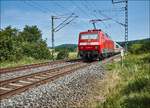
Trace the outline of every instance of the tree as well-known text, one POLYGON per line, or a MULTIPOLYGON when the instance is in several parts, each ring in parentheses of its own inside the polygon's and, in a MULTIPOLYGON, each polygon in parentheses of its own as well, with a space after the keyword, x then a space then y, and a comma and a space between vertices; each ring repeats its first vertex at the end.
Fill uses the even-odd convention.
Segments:
POLYGON ((21 33, 22 34, 20 34, 24 41, 31 42, 29 43, 36 42, 42 39, 42 36, 41 31, 36 27, 38 26, 28 26, 26 25, 21 33))
POLYGON ((38 26, 24 26, 26 27, 22 30, 24 31, 20 31, 15 28, 13 28, 10 26, 9 26, 5 28, 0 30, 0 61, 16 61, 23 58, 24 56, 31 57, 32 57, 36 59, 50 59, 51 57, 51 55, 46 43, 46 41, 42 40, 42 36, 41 31, 36 27, 38 26))
POLYGON ((24 55, 29 56, 27 57, 31 57, 37 59, 51 59, 51 55, 46 43, 47 42, 41 41, 36 43, 32 43, 24 42, 22 45, 22 47, 24 55))
POLYGON ((13 61, 17 59, 15 58, 19 59, 22 58, 22 49, 19 47, 20 45, 17 41, 18 30, 15 28, 11 28, 11 26, 6 27, 3 31, 3 29, 0 30, 0 60, 3 61, 8 60, 13 61))

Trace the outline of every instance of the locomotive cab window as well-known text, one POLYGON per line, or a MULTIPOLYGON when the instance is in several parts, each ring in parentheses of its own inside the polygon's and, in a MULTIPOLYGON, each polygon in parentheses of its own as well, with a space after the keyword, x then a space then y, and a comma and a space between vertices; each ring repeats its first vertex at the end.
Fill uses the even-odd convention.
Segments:
POLYGON ((81 37, 81 39, 98 39, 98 34, 82 34, 81 37))

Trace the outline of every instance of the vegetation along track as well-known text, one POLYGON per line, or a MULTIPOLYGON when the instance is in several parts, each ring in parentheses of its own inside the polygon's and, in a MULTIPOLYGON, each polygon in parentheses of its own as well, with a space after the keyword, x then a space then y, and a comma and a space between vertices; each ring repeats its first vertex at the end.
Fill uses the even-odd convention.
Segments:
MULTIPOLYGON (((19 93, 29 89, 30 88, 35 87, 37 86, 53 80, 70 73, 87 66, 90 65, 92 63, 90 63, 79 62, 74 64, 63 66, 64 67, 59 67, 51 69, 46 71, 35 73, 30 74, 15 78, 2 81, 0 81, 0 98, 1 100, 7 98, 11 96, 19 93)), ((102 63, 107 63, 109 61, 118 57, 119 56, 114 56, 112 57, 107 59, 102 63)), ((93 63, 97 63, 96 62, 92 62, 93 65, 93 63)))
POLYGON ((11 73, 12 72, 24 70, 34 68, 38 68, 39 67, 51 65, 56 64, 68 62, 72 62, 79 61, 79 59, 74 59, 76 60, 67 60, 69 61, 63 60, 59 60, 48 62, 33 64, 20 66, 16 67, 2 68, 0 70, 0 74, 11 73))

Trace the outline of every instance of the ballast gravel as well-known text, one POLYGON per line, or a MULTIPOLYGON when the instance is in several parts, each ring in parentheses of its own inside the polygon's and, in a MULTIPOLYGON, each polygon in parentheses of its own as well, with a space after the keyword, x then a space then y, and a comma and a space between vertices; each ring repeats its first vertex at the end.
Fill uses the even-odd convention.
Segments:
POLYGON ((42 71, 44 71, 54 68, 63 66, 73 64, 73 62, 68 62, 64 63, 56 64, 45 66, 35 68, 27 69, 23 70, 10 73, 1 74, 0 77, 0 81, 5 80, 7 80, 13 78, 20 77, 21 76, 30 74, 35 73, 42 71))
POLYGON ((92 91, 92 88, 91 83, 96 79, 102 79, 104 75, 104 69, 102 65, 98 64, 92 64, 92 65, 76 71, 70 74, 64 76, 46 84, 31 89, 20 94, 16 95, 13 96, 8 99, 1 100, 1 108, 76 108, 77 103, 79 102, 88 96, 88 93, 92 91))

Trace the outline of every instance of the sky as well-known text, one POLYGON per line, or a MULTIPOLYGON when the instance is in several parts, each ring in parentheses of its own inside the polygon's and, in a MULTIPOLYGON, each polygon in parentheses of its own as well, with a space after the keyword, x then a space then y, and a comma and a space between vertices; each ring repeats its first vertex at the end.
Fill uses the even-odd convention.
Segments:
MULTIPOLYGON (((57 32, 54 33, 55 43, 56 46, 62 44, 77 44, 78 40, 78 34, 83 31, 90 30, 88 29, 93 29, 93 25, 90 22, 90 20, 95 19, 107 19, 102 14, 109 17, 113 19, 114 20, 108 20, 101 22, 97 22, 95 26, 99 29, 101 29, 109 35, 113 40, 118 41, 124 41, 124 27, 121 25, 115 22, 116 21, 121 22, 119 23, 124 23, 124 18, 125 14, 123 6, 124 7, 125 6, 123 3, 119 4, 112 4, 111 0, 1 0, 0 24, 2 29, 10 25, 13 27, 17 28, 19 30, 23 30, 24 26, 27 25, 37 25, 40 30, 41 30, 42 34, 42 38, 47 41, 48 46, 51 46, 51 16, 54 16, 58 18, 54 20, 54 27, 56 27, 57 26, 73 13, 74 13, 74 16, 79 16, 70 23, 57 32)), ((129 31, 128 40, 134 40, 138 39, 149 38, 150 36, 150 1, 148 0, 129 0, 128 7, 129 7, 128 12, 128 25, 129 31)))

